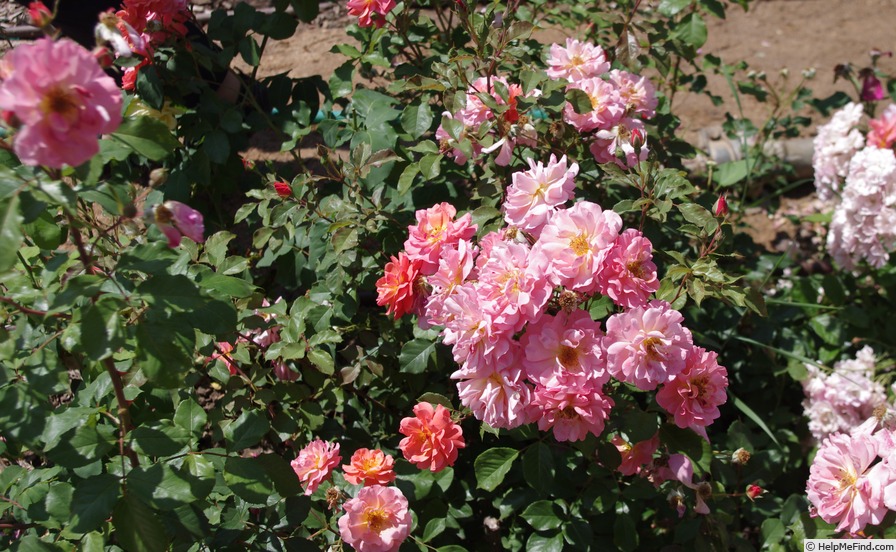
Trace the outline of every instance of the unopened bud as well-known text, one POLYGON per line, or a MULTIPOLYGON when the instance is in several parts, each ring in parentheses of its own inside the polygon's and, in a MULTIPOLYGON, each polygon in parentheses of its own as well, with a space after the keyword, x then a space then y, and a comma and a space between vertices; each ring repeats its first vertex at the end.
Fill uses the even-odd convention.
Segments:
POLYGON ((873 70, 869 68, 860 71, 860 76, 862 79, 862 88, 860 94, 860 99, 863 101, 878 101, 884 98, 885 95, 881 81, 876 77, 873 70))
POLYGON ((52 23, 53 14, 43 2, 37 1, 29 3, 28 12, 33 26, 43 29, 52 23))
POLYGON ((751 458, 751 453, 747 450, 742 447, 733 452, 731 460, 733 464, 738 465, 744 465, 748 463, 751 458))
POLYGON ((149 183, 150 187, 156 188, 161 186, 167 181, 169 173, 167 169, 163 168, 156 168, 151 171, 149 177, 149 183))
POLYGON ((746 494, 747 498, 753 501, 758 497, 765 493, 765 490, 761 487, 755 484, 747 485, 746 494))
POLYGON ((721 194, 717 200, 714 207, 714 212, 715 216, 721 218, 726 216, 729 211, 727 201, 724 194, 721 194))
POLYGON ((639 150, 646 141, 646 137, 644 131, 640 129, 631 129, 630 143, 635 150, 639 150))
POLYGON ((292 194, 292 188, 287 182, 279 181, 273 183, 273 186, 278 195, 282 198, 289 198, 292 194))

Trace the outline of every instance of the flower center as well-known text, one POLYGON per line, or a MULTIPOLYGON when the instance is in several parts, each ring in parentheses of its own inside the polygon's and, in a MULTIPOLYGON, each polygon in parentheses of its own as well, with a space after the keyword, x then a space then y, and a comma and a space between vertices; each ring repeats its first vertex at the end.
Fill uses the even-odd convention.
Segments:
POLYGON ((562 366, 568 370, 577 370, 580 366, 578 349, 565 345, 561 345, 558 357, 558 359, 562 366))
POLYGON ((564 419, 575 419, 580 417, 573 406, 567 406, 558 413, 559 418, 564 419))
POLYGON ((570 241, 570 246, 573 252, 578 256, 582 256, 586 254, 590 249, 588 241, 586 236, 584 233, 580 233, 570 241))
POLYGON ((634 277, 640 279, 644 279, 645 273, 646 272, 641 262, 636 260, 631 262, 627 264, 626 268, 634 277))
POLYGON ((584 59, 579 55, 574 55, 570 60, 570 66, 575 67, 579 67, 583 65, 584 63, 584 59))
POLYGON ((370 530, 378 533, 387 527, 390 515, 382 508, 370 508, 364 511, 364 519, 367 525, 370 530))
POLYGON ((662 355, 657 351, 657 347, 662 344, 662 340, 657 337, 648 337, 642 341, 642 347, 646 354, 649 359, 653 360, 658 358, 662 355))
POLYGON ((57 85, 48 90, 41 103, 41 110, 46 114, 57 114, 67 122, 74 122, 77 118, 81 105, 80 99, 74 90, 57 85))

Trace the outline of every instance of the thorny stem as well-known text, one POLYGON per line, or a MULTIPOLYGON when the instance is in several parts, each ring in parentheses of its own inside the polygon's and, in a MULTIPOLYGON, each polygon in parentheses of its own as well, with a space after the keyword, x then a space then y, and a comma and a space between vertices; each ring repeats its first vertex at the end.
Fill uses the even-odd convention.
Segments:
POLYGON ((64 313, 59 313, 49 314, 49 312, 32 309, 18 303, 14 300, 8 297, 0 296, 0 302, 8 304, 25 314, 40 316, 44 317, 49 316, 65 319, 70 319, 71 315, 64 313))
POLYGON ((121 376, 110 357, 103 360, 103 364, 110 376, 118 405, 117 411, 120 424, 119 439, 119 446, 121 457, 127 456, 132 462, 132 466, 139 466, 139 460, 134 450, 124 444, 124 439, 126 435, 132 428, 132 424, 128 407, 129 403, 125 397, 123 389, 124 387, 121 376))

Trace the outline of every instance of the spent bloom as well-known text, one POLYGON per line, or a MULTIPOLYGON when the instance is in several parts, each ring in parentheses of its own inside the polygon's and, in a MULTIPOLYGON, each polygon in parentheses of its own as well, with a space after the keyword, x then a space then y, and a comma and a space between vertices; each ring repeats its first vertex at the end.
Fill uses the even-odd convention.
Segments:
POLYGON ((643 466, 650 463, 659 446, 659 432, 649 439, 633 444, 629 442, 620 435, 614 435, 611 441, 621 455, 621 462, 617 470, 623 475, 634 475, 640 473, 643 466))
POLYGON ((637 307, 610 317, 606 323, 607 330, 604 340, 608 369, 613 376, 620 380, 634 385, 642 390, 654 390, 657 385, 665 382, 685 369, 688 352, 692 346, 691 333, 682 325, 683 316, 664 301, 652 300, 644 307, 637 307))
POLYGON ((182 202, 170 200, 146 209, 144 216, 147 221, 155 223, 167 238, 170 247, 176 247, 180 244, 182 237, 186 237, 195 242, 200 243, 204 241, 204 226, 202 214, 182 202))
POLYGON ((397 551, 410 533, 412 521, 407 500, 398 488, 378 485, 361 488, 356 497, 343 504, 345 513, 338 521, 340 535, 343 541, 359 552, 386 552, 397 551))
POLYGON ((375 26, 380 29, 385 23, 385 17, 396 5, 395 0, 349 0, 347 6, 348 14, 359 18, 357 23, 361 27, 366 27, 375 26))
POLYGON ((610 70, 610 65, 602 48, 589 42, 581 42, 572 38, 566 38, 566 48, 556 43, 551 45, 547 63, 549 67, 546 72, 553 79, 565 79, 571 82, 576 82, 586 78, 598 77, 610 70))
POLYGON ((291 462, 292 467, 305 489, 305 495, 312 495, 321 483, 329 479, 334 468, 338 467, 342 459, 339 453, 340 444, 327 442, 317 438, 300 451, 298 457, 291 462))
POLYGON ((350 464, 343 465, 344 475, 347 482, 354 485, 386 485, 395 479, 397 474, 393 471, 394 461, 393 457, 378 449, 372 450, 363 448, 358 450, 352 455, 350 464))
POLYGON ((577 162, 568 166, 565 155, 558 161, 553 153, 547 165, 539 161, 527 160, 531 169, 512 174, 512 185, 507 187, 504 208, 506 222, 536 236, 555 210, 573 197, 575 186, 574 179, 579 169, 577 162))
POLYGON ((103 72, 91 52, 69 39, 54 40, 43 38, 32 43, 20 45, 8 52, 1 62, 4 67, 0 84, 0 112, 8 111, 14 114, 20 125, 15 135, 14 152, 24 164, 60 168, 65 165, 76 166, 88 160, 99 151, 98 136, 116 130, 121 120, 121 96, 115 81, 103 72))
POLYGON ((415 416, 404 418, 400 423, 399 432, 406 436, 400 443, 399 447, 405 458, 419 468, 436 472, 453 465, 457 458, 459 449, 466 447, 460 426, 452 421, 448 409, 441 405, 434 406, 424 402, 416 405, 413 409, 415 416))

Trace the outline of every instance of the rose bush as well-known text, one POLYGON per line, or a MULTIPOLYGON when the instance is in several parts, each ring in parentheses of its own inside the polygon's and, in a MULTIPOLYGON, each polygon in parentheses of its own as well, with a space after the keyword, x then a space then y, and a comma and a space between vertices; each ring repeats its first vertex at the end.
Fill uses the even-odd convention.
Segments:
MULTIPOLYGON (((335 48, 347 61, 324 78, 255 77, 264 49, 318 14, 316 0, 275 0, 271 14, 239 3, 232 13, 217 10, 202 30, 185 2, 124 0, 121 11, 103 14, 96 34, 115 50, 92 52, 61 37, 18 46, 0 60, 0 105, 4 123, 0 151, 0 439, 0 543, 9 549, 186 550, 246 548, 282 550, 647 549, 788 549, 804 538, 864 529, 891 535, 890 464, 886 415, 858 436, 811 437, 824 423, 803 417, 803 405, 828 400, 825 367, 847 353, 849 338, 885 342, 892 271, 886 258, 865 275, 842 272, 799 274, 786 296, 763 300, 792 260, 766 254, 736 227, 752 179, 772 175, 773 162, 726 164, 703 178, 681 170, 694 149, 676 136, 675 91, 703 89, 703 70, 728 70, 718 59, 697 60, 709 17, 723 16, 728 5, 716 0, 625 1, 594 11, 576 2, 348 2, 351 42, 335 48), (250 135, 272 132, 293 163, 243 158, 250 135), (564 43, 539 43, 535 30, 550 25, 571 30, 564 43), (856 473, 851 487, 832 483, 831 474, 847 465, 856 473), (229 69, 237 55, 254 71, 242 76, 229 69), (106 77, 97 61, 116 58, 106 77)), ((844 139, 827 130, 831 179, 850 179, 852 122, 844 139)), ((890 111, 871 124, 869 148, 892 148, 890 111)), ((889 178, 864 171, 861 183, 889 178)), ((753 80, 736 89, 757 91, 753 80)))

